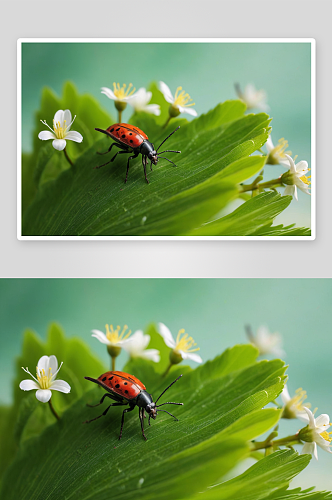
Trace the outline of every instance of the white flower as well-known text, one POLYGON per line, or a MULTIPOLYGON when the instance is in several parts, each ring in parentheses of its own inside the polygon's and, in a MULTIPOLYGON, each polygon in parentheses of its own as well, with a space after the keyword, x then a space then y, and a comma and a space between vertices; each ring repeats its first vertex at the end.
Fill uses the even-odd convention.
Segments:
POLYGON ((298 188, 305 193, 310 195, 309 189, 310 187, 310 176, 306 178, 306 173, 309 173, 308 163, 302 160, 297 164, 295 166, 294 160, 287 154, 285 154, 290 166, 290 170, 281 176, 281 181, 287 185, 284 191, 283 196, 289 195, 295 197, 296 200, 298 200, 297 189, 298 188))
POLYGON ((175 355, 175 359, 171 360, 173 364, 177 356, 180 360, 176 362, 179 362, 183 359, 190 359, 198 363, 202 363, 202 358, 194 352, 199 350, 199 348, 192 349, 192 347, 196 345, 192 337, 190 337, 186 334, 184 329, 179 330, 176 340, 175 341, 169 329, 162 323, 158 323, 158 330, 163 338, 166 345, 172 349, 171 356, 173 352, 175 355))
POLYGON ((53 131, 45 121, 41 120, 42 123, 48 127, 51 131, 43 131, 38 134, 38 138, 42 140, 46 140, 53 139, 52 145, 56 150, 61 151, 66 147, 66 140, 71 140, 79 143, 83 141, 83 136, 78 132, 69 130, 76 117, 72 120, 72 116, 70 110, 58 110, 55 114, 53 121, 53 131))
POLYGON ((159 116, 160 114, 160 106, 156 104, 148 104, 152 96, 152 92, 148 91, 142 87, 137 91, 135 95, 133 95, 128 103, 134 108, 135 112, 139 112, 141 111, 145 112, 159 116))
POLYGON ((281 357, 285 356, 285 352, 281 348, 282 338, 278 332, 270 333, 267 327, 262 326, 257 329, 257 332, 255 337, 248 328, 247 333, 252 344, 257 347, 261 355, 272 354, 277 357, 281 357))
POLYGON ((62 380, 56 380, 56 377, 63 363, 62 362, 58 369, 58 362, 56 356, 52 355, 50 357, 46 356, 42 356, 39 360, 36 369, 36 378, 29 372, 28 368, 21 368, 35 380, 26 379, 22 381, 19 386, 23 391, 36 390, 36 398, 40 401, 44 403, 48 402, 52 396, 51 389, 65 393, 69 393, 71 389, 70 385, 66 382, 62 380))
POLYGON ((261 109, 263 111, 268 111, 269 107, 266 103, 267 96, 265 90, 256 90, 253 84, 248 84, 245 88, 243 93, 240 89, 239 85, 235 86, 238 96, 246 105, 248 110, 255 108, 261 109))
POLYGON ((129 340, 128 338, 131 334, 131 329, 126 333, 128 327, 126 324, 123 328, 121 334, 120 331, 121 329, 119 325, 114 331, 113 325, 105 325, 106 331, 106 335, 102 332, 98 330, 92 330, 92 337, 97 338, 100 342, 109 346, 121 346, 129 340))
POLYGON ((285 151, 288 146, 288 141, 283 138, 279 139, 277 146, 274 146, 272 140, 271 136, 270 134, 267 140, 266 145, 268 156, 266 163, 269 164, 279 164, 288 167, 289 163, 284 153, 291 155, 291 151, 285 151))
POLYGON ((177 87, 174 98, 168 86, 164 82, 160 81, 159 84, 159 89, 163 94, 166 101, 171 104, 171 108, 173 109, 174 113, 173 115, 170 111, 170 116, 176 116, 181 113, 185 113, 189 114, 193 116, 197 116, 197 112, 190 107, 195 105, 195 103, 190 103, 192 100, 189 95, 181 87, 177 87))
POLYGON ((328 433, 327 431, 331 425, 329 415, 325 414, 321 415, 315 419, 313 414, 308 408, 304 407, 304 409, 308 415, 309 423, 307 427, 300 430, 299 437, 302 441, 306 441, 304 445, 302 450, 302 454, 309 454, 314 455, 318 461, 317 445, 321 447, 325 451, 332 453, 330 449, 332 439, 330 436, 332 433, 328 433))
POLYGON ((127 103, 130 99, 134 97, 135 88, 132 89, 132 85, 131 82, 126 90, 126 84, 123 84, 121 88, 120 85, 121 84, 113 82, 113 92, 110 88, 104 87, 101 88, 102 93, 106 95, 108 98, 113 100, 119 103, 127 103))
POLYGON ((160 358, 159 351, 155 349, 146 349, 150 341, 150 336, 144 334, 142 330, 137 330, 131 337, 128 342, 123 345, 124 350, 129 354, 131 358, 142 358, 151 360, 155 362, 159 362, 160 358))
POLYGON ((310 404, 303 405, 304 400, 307 398, 306 392, 301 388, 297 389, 295 395, 291 398, 289 394, 286 384, 281 394, 281 398, 284 406, 283 411, 283 415, 282 413, 283 418, 298 418, 304 422, 308 423, 309 419, 307 414, 303 406, 310 407, 310 404))

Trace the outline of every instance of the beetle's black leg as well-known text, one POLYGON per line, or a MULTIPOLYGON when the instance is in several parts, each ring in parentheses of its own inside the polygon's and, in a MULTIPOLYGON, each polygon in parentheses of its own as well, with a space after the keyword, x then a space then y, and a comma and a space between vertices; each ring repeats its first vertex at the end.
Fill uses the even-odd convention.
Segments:
MULTIPOLYGON (((145 178, 146 182, 149 183, 148 179, 147 178, 146 169, 147 163, 147 159, 143 162, 143 166, 145 178)), ((145 158, 147 158, 146 155, 145 158)))
POLYGON ((118 151, 113 157, 112 159, 105 163, 99 166, 94 167, 94 169, 98 169, 110 163, 111 162, 113 162, 117 155, 118 154, 129 153, 128 151, 122 150, 123 151, 118 151))
POLYGON ((103 413, 97 417, 94 418, 90 420, 88 420, 82 423, 89 423, 100 418, 101 417, 106 415, 108 411, 111 406, 123 406, 123 403, 111 403, 113 404, 109 405, 103 413))
POLYGON ((98 404, 94 405, 86 404, 86 406, 91 407, 96 407, 102 404, 104 400, 106 397, 110 397, 111 399, 111 395, 107 393, 105 393, 98 404))
POLYGON ((122 436, 122 432, 124 423, 124 414, 131 411, 136 407, 134 406, 124 409, 123 413, 122 414, 121 425, 119 439, 120 440, 122 436))
POLYGON ((130 152, 126 151, 118 151, 113 157, 110 161, 111 162, 113 162, 118 154, 124 154, 124 153, 128 154, 130 152))
POLYGON ((112 143, 108 150, 105 152, 98 152, 97 150, 97 154, 102 155, 106 154, 110 152, 113 146, 115 146, 121 149, 122 149, 122 146, 117 143, 112 143))
POLYGON ((129 157, 127 163, 127 168, 125 180, 125 184, 127 181, 129 169, 129 164, 131 159, 134 159, 138 157, 139 153, 140 152, 135 152, 135 154, 134 155, 129 157))
POLYGON ((141 424, 142 434, 145 440, 147 440, 147 439, 144 433, 144 425, 143 421, 144 415, 144 408, 139 408, 139 416, 141 424))

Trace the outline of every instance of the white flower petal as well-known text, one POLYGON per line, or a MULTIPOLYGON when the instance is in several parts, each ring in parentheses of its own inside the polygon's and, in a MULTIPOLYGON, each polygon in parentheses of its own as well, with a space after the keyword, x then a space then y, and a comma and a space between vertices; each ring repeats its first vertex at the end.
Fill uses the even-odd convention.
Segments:
POLYGON ((109 341, 104 333, 98 330, 92 330, 92 337, 93 337, 97 338, 100 342, 107 345, 111 345, 111 342, 109 341))
POLYGON ((136 330, 138 331, 134 332, 128 340, 127 346, 131 351, 132 352, 138 351, 142 351, 146 348, 150 341, 150 337, 149 335, 145 335, 142 330, 136 330))
POLYGON ((316 449, 316 455, 317 453, 317 448, 316 443, 312 442, 306 442, 303 446, 301 453, 302 454, 308 454, 313 455, 315 451, 315 447, 316 449))
POLYGON ((65 393, 69 393, 71 389, 70 385, 65 381, 61 380, 55 380, 51 385, 51 389, 54 390, 56 390, 65 393))
POLYGON ((71 140, 79 143, 83 141, 83 137, 79 132, 75 131, 69 131, 66 135, 66 140, 71 140))
POLYGON ((55 133, 54 135, 51 131, 42 131, 38 134, 38 138, 41 140, 45 140, 56 139, 55 133))
POLYGON ((322 430, 325 430, 325 428, 329 428, 330 426, 330 418, 328 414, 322 414, 315 419, 315 424, 317 428, 323 427, 324 429, 322 430))
POLYGON ((165 343, 168 347, 173 348, 176 346, 176 343, 169 329, 163 323, 159 323, 158 326, 158 330, 161 336, 162 336, 165 343))
POLYGON ((154 349, 146 349, 141 353, 140 357, 151 360, 157 363, 160 361, 160 354, 158 350, 154 349))
POLYGON ((33 380, 27 379, 22 381, 21 381, 19 385, 20 389, 21 389, 25 391, 40 389, 40 386, 33 380))
POLYGON ((312 429, 316 428, 315 427, 315 419, 313 414, 309 408, 305 407, 304 406, 304 410, 307 414, 309 419, 309 427, 312 429))
POLYGON ((181 113, 185 113, 189 114, 193 116, 197 116, 197 112, 192 108, 191 107, 187 107, 177 106, 179 110, 181 113))
MULTIPOLYGON (((72 121, 72 116, 70 110, 66 109, 64 112, 63 118, 63 122, 66 121, 66 126, 68 131, 70 130, 70 126, 72 121)), ((64 127, 64 122, 63 125, 64 127)))
POLYGON ((294 197, 295 193, 295 186, 291 185, 287 185, 285 188, 284 193, 283 191, 283 196, 290 196, 294 197))
POLYGON ((308 162, 303 160, 300 161, 300 162, 296 164, 296 171, 302 175, 304 172, 308 172, 309 168, 308 167, 308 162))
POLYGON ((202 358, 198 355, 194 353, 186 352, 182 351, 178 351, 181 355, 183 359, 189 359, 198 363, 202 363, 203 362, 202 358))
POLYGON ((101 93, 105 94, 107 97, 113 100, 117 100, 117 98, 112 90, 108 88, 104 87, 101 88, 101 93))
POLYGON ((309 423, 309 419, 308 415, 304 412, 298 412, 296 416, 297 416, 298 419, 308 424, 309 423))
POLYGON ((274 146, 272 140, 271 135, 269 135, 267 140, 265 144, 268 152, 268 155, 274 148, 274 146))
POLYGON ((38 362, 37 367, 39 371, 43 371, 44 370, 46 375, 48 375, 49 363, 49 357, 45 355, 41 357, 38 362))
POLYGON ((174 98, 168 86, 164 82, 160 81, 159 84, 159 88, 160 90, 163 94, 166 101, 171 104, 174 102, 174 98))
POLYGON ((51 390, 45 389, 40 389, 36 391, 36 398, 41 402, 45 403, 49 401, 52 395, 51 390))
POLYGON ((49 358, 49 366, 51 369, 53 377, 57 372, 58 370, 58 363, 57 359, 55 355, 51 355, 49 358))
POLYGON ((66 140, 62 139, 55 139, 52 143, 52 145, 56 150, 61 151, 66 147, 66 140))
POLYGON ((288 385, 285 385, 281 394, 281 399, 284 405, 286 405, 291 399, 287 386, 288 385))
POLYGON ((64 117, 64 112, 63 110, 59 110, 55 113, 54 117, 54 121, 57 125, 60 121, 60 126, 63 127, 64 117))
POLYGON ((161 115, 160 106, 156 104, 149 104, 143 109, 148 113, 153 114, 157 116, 161 115))

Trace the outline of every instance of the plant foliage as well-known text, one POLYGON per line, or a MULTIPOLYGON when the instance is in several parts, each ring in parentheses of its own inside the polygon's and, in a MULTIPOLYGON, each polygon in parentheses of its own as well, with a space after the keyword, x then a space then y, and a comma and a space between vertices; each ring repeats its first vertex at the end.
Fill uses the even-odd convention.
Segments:
MULTIPOLYGON (((268 197, 260 208, 259 225, 253 226, 244 222, 242 212, 235 211, 226 222, 207 224, 232 201, 242 196, 239 188, 240 184, 259 173, 264 166, 267 157, 253 154, 261 148, 266 141, 270 131, 270 118, 264 113, 245 115, 245 104, 238 100, 224 102, 190 122, 184 119, 174 119, 166 128, 162 128, 161 119, 144 113, 135 113, 130 121, 146 132, 150 139, 156 146, 180 124, 180 128, 167 142, 167 149, 182 150, 180 155, 169 154, 169 158, 177 163, 176 167, 161 159, 152 172, 148 171, 149 185, 145 182, 140 156, 131 162, 128 181, 124 184, 127 156, 120 156, 112 163, 98 170, 93 168, 110 160, 111 155, 99 157, 96 153, 107 151, 111 140, 95 131, 95 127, 105 129, 116 120, 106 113, 93 98, 87 95, 80 96, 69 81, 64 88, 63 96, 59 99, 50 89, 44 88, 41 107, 36 116, 33 152, 22 157, 22 203, 23 211, 22 234, 26 236, 86 236, 221 235, 249 235, 253 231, 271 227, 275 216, 287 207, 291 199, 287 197, 280 201, 277 209, 274 201, 268 197), (38 132, 44 128, 39 119, 52 120, 54 112, 59 109, 69 109, 76 115, 75 128, 85 139, 79 144, 67 141, 68 154, 75 162, 71 168, 63 154, 53 149, 50 140, 47 144, 38 139, 38 132)), ((153 102, 161 101, 161 92, 152 84, 153 102)), ((247 214, 251 207, 246 208, 250 200, 243 204, 243 211, 247 214)), ((301 234, 308 234, 308 230, 300 230, 301 234)), ((283 234, 283 229, 279 227, 279 234, 283 234)))

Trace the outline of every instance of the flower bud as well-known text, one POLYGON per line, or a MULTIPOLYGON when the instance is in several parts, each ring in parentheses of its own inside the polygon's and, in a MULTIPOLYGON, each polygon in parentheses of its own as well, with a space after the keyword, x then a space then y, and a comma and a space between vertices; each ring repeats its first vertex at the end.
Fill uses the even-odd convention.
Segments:
POLYGON ((177 350, 173 349, 170 353, 170 360, 171 364, 179 364, 182 360, 183 359, 181 355, 177 350))

